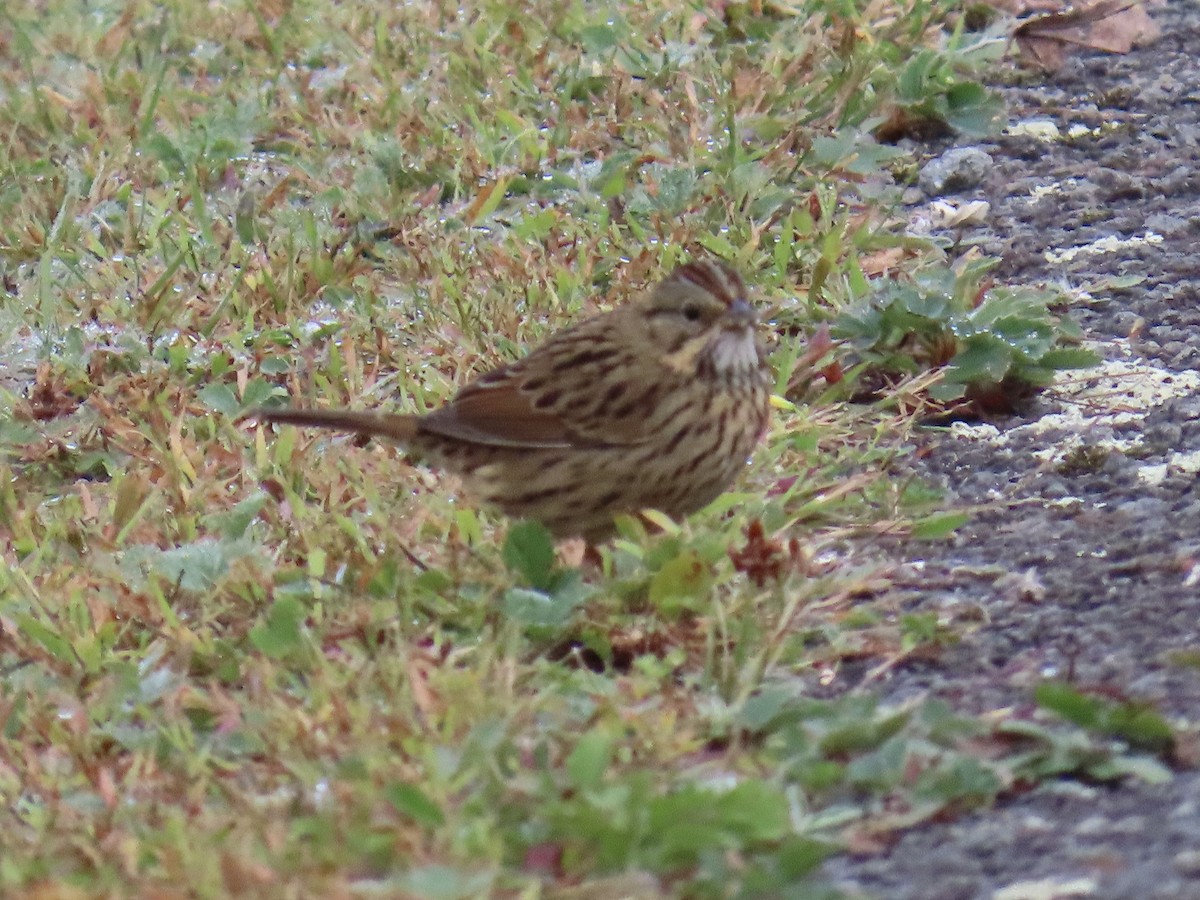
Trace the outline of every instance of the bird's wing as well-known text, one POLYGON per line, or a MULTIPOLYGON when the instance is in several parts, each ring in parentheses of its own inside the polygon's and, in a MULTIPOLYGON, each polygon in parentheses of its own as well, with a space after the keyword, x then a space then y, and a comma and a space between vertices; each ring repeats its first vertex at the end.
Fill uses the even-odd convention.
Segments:
POLYGON ((629 384, 629 378, 618 373, 628 371, 629 362, 621 350, 586 337, 563 333, 519 362, 494 370, 463 388, 453 400, 419 420, 421 430, 477 444, 530 448, 572 448, 633 445, 648 439, 653 424, 645 411, 657 386, 629 384))
POLYGON ((572 447, 577 443, 558 416, 535 408, 529 396, 520 390, 519 382, 507 381, 484 384, 477 382, 467 386, 449 403, 435 410, 420 420, 421 429, 444 436, 478 444, 532 448, 572 447))

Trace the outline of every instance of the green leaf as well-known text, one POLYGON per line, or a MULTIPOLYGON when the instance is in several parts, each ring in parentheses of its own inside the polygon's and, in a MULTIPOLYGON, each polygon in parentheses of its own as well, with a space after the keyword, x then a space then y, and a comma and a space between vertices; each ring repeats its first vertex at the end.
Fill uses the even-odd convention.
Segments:
POLYGON ((434 596, 443 596, 448 594, 455 584, 454 579, 448 574, 440 570, 430 568, 418 575, 414 582, 416 589, 434 596))
POLYGON ((472 508, 462 507, 455 511, 455 522, 463 543, 469 546, 475 546, 482 542, 482 526, 477 512, 472 508))
POLYGON ((929 393, 930 398, 940 402, 947 403, 961 399, 965 396, 965 389, 964 385, 953 382, 941 382, 930 386, 929 393))
POLYGON ((1081 285, 1080 289, 1088 294, 1095 295, 1107 291, 1117 291, 1126 290, 1141 284, 1147 280, 1146 276, 1137 274, 1128 274, 1124 275, 1098 276, 1094 281, 1081 285))
POLYGON ((1095 728, 1101 721, 1101 705, 1099 700, 1085 695, 1063 682, 1049 681, 1038 685, 1034 691, 1034 698, 1038 705, 1057 714, 1068 721, 1086 728, 1095 728))
POLYGON ((446 822, 440 807, 415 785, 403 783, 393 783, 384 788, 384 796, 399 813, 428 828, 440 827, 446 822))
POLYGON ((1034 696, 1039 705, 1080 726, 1105 735, 1119 738, 1140 749, 1161 753, 1169 752, 1175 745, 1175 734, 1169 723, 1154 709, 1145 703, 1128 702, 1116 703, 1104 698, 1089 696, 1061 682, 1045 682, 1035 689, 1034 696))
POLYGON ((759 844, 780 839, 791 830, 786 799, 779 788, 758 780, 747 780, 726 791, 690 786, 650 801, 648 831, 665 867, 691 864, 703 854, 728 850, 748 850, 759 844))
POLYGON ((577 598, 568 594, 564 596, 526 588, 512 587, 505 592, 502 602, 503 612, 507 617, 524 626, 556 629, 561 627, 569 621, 578 604, 577 598))
POLYGON ((746 779, 730 790, 718 795, 716 806, 727 827, 748 842, 761 842, 779 840, 791 830, 787 802, 779 786, 760 779, 746 779))
POLYGON ((745 889, 740 895, 744 897, 810 897, 814 900, 823 896, 829 896, 818 890, 796 893, 796 883, 810 875, 829 857, 838 851, 836 845, 804 836, 791 835, 784 838, 776 849, 763 859, 757 867, 748 874, 745 889))
POLYGON ((683 211, 691 201, 697 185, 696 172, 690 167, 680 167, 663 170, 657 179, 658 193, 653 204, 659 212, 665 215, 676 215, 683 211))
POLYGON ((477 871, 460 870, 436 863, 412 868, 397 877, 393 883, 396 887, 388 889, 398 895, 408 897, 419 897, 425 900, 463 900, 476 897, 492 896, 494 875, 491 870, 477 871))
POLYGON ((898 96, 903 101, 913 103, 925 100, 928 90, 928 80, 931 72, 936 64, 936 58, 933 52, 929 50, 925 50, 918 53, 903 67, 897 80, 898 96))
POLYGON ((1128 777, 1135 777, 1148 784, 1166 784, 1174 780, 1174 774, 1170 768, 1151 758, 1140 756, 1128 756, 1112 759, 1102 768, 1097 765, 1095 772, 1098 777, 1113 780, 1128 777))
POLYGON ((262 654, 276 659, 285 657, 301 647, 303 643, 301 625, 305 617, 305 609, 297 598, 285 597, 278 600, 269 608, 263 621, 251 628, 249 636, 251 642, 262 654))
POLYGON ((138 519, 145 510, 147 504, 154 496, 152 486, 141 477, 134 474, 125 473, 116 480, 116 494, 112 511, 112 524, 118 534, 118 543, 123 541, 127 527, 138 519))
POLYGON ((968 345, 953 358, 946 372, 946 379, 961 383, 999 382, 1008 372, 1012 362, 1012 348, 1004 342, 989 335, 979 335, 969 340, 968 345))
POLYGON ((927 517, 915 523, 912 529, 912 536, 917 539, 928 540, 938 539, 948 536, 968 521, 970 517, 968 513, 960 512, 948 512, 927 517))
POLYGON ((935 800, 941 803, 954 803, 957 807, 965 801, 973 805, 985 805, 996 797, 1004 786, 995 772, 982 762, 969 756, 956 756, 920 774, 914 793, 919 797, 935 800))
POLYGON ((612 759, 613 745, 612 739, 596 730, 587 734, 579 741, 566 759, 565 766, 568 774, 577 788, 586 790, 599 787, 612 759))
POLYGON ((726 238, 722 235, 711 233, 702 233, 697 239, 700 245, 717 257, 728 259, 736 258, 737 248, 726 238))
POLYGON ((883 718, 872 720, 850 720, 831 730, 820 742, 821 751, 825 756, 834 757, 849 753, 866 750, 873 750, 904 728, 910 717, 909 712, 903 712, 883 718))
POLYGON ((849 783, 859 789, 864 789, 878 793, 886 793, 902 783, 906 774, 906 763, 909 759, 908 748, 909 742, 897 738, 883 743, 879 747, 852 760, 846 768, 846 776, 849 783))
POLYGON ((33 443, 38 436, 38 431, 28 425, 16 421, 7 416, 0 417, 0 445, 20 447, 33 443))
POLYGON ((226 512, 220 513, 213 517, 214 523, 221 533, 222 537, 228 540, 235 540, 244 536, 246 531, 268 500, 268 495, 260 491, 242 501, 226 512))
POLYGON ((554 626, 563 624, 564 619, 548 593, 525 588, 510 588, 503 596, 502 607, 506 616, 524 625, 554 626))
POLYGON ((945 320, 949 316, 952 298, 944 293, 932 291, 921 292, 909 289, 899 291, 896 296, 896 304, 911 313, 926 318, 940 320, 945 320))
POLYGON ((155 133, 146 140, 143 146, 150 154, 158 159, 167 168, 177 172, 183 170, 186 166, 184 158, 174 143, 162 133, 155 133))
POLYGON ((830 136, 818 135, 813 138, 808 152, 812 163, 832 168, 836 167, 855 154, 857 137, 852 129, 845 129, 830 136))
POLYGON ((903 648, 907 651, 919 646, 930 644, 935 642, 938 636, 938 617, 936 612, 908 613, 901 616, 900 622, 903 648))
POLYGON ((590 187, 606 200, 620 195, 626 191, 631 168, 636 158, 635 154, 628 152, 619 152, 606 159, 602 165, 599 174, 590 182, 590 187))
POLYGON ((255 222, 257 203, 257 198, 254 191, 246 190, 240 198, 235 211, 235 229, 241 243, 246 246, 252 246, 256 243, 255 222))
POLYGON ((554 574, 555 554, 552 536, 545 526, 535 521, 520 521, 511 527, 506 538, 502 553, 503 560, 510 570, 521 575, 528 584, 543 591, 551 586, 554 574))
POLYGON ((41 646, 54 657, 60 661, 74 665, 78 662, 69 642, 58 633, 52 630, 37 620, 26 614, 17 614, 15 617, 18 629, 29 638, 41 646))
POLYGON ((281 391, 278 387, 260 378, 253 378, 248 381, 239 404, 239 414, 242 409, 261 407, 281 391))
POLYGON ((1176 738, 1172 727, 1156 710, 1144 703, 1126 702, 1115 705, 1110 711, 1106 723, 1106 731, 1127 741, 1130 745, 1139 749, 1160 753, 1170 752, 1174 747, 1176 738))
POLYGON ((235 541, 218 541, 211 538, 201 538, 195 541, 165 550, 145 545, 133 548, 123 558, 123 569, 139 571, 149 570, 167 582, 188 591, 198 592, 210 590, 227 574, 232 563, 253 553, 251 545, 235 541))
POLYGON ((648 600, 658 610, 667 614, 673 614, 685 609, 696 609, 707 599, 713 580, 711 569, 694 549, 689 548, 665 563, 653 577, 649 587, 648 600))
POLYGON ((953 86, 946 92, 946 121, 954 128, 970 136, 985 136, 993 133, 998 129, 1003 111, 1003 106, 998 97, 977 82, 963 82, 953 86))
POLYGON ((512 227, 513 233, 523 240, 538 242, 542 241, 551 231, 558 220, 559 216, 555 209, 546 209, 539 212, 522 216, 513 223, 512 227))
POLYGON ((796 699, 794 693, 777 686, 766 686, 746 699, 738 713, 737 722, 744 728, 751 732, 760 733, 767 729, 793 707, 796 699))
POLYGON ((207 385, 198 391, 197 395, 201 402, 211 409, 226 416, 236 416, 240 411, 242 407, 230 386, 222 383, 215 383, 207 385))
POLYGON ((610 25, 593 25, 582 28, 579 34, 579 39, 586 53, 603 54, 616 48, 618 41, 618 35, 615 29, 610 25))

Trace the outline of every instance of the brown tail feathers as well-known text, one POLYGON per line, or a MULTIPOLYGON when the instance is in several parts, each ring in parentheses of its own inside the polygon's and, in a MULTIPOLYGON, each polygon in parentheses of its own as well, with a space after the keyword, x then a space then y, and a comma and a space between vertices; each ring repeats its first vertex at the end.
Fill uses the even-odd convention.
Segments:
POLYGON ((250 415, 260 421, 308 427, 318 427, 368 435, 403 442, 410 440, 417 432, 417 417, 411 416, 350 411, 286 408, 261 408, 250 415))

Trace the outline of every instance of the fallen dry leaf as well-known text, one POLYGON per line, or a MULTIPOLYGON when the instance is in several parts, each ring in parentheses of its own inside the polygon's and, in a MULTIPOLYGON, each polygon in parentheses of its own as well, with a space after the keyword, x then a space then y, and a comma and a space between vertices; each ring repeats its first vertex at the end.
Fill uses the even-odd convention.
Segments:
POLYGON ((1100 0, 1095 2, 1037 16, 1021 23, 1013 30, 1013 37, 1021 50, 1022 56, 1047 72, 1054 72, 1063 65, 1073 46, 1113 53, 1127 53, 1135 46, 1151 43, 1160 36, 1161 31, 1138 0, 1100 0))
POLYGON ((875 278, 895 271, 899 265, 909 253, 904 247, 888 247, 864 254, 859 260, 859 264, 864 274, 869 278, 875 278))

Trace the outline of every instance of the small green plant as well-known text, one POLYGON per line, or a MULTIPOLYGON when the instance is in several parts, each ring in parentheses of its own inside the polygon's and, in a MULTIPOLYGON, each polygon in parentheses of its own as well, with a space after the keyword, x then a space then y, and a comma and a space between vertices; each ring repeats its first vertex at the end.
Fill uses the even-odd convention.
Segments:
POLYGON ((948 269, 926 270, 907 282, 889 281, 869 297, 842 310, 831 331, 855 350, 864 369, 860 376, 867 385, 887 383, 937 370, 943 377, 927 391, 929 399, 950 409, 968 406, 976 413, 1012 410, 1017 400, 1050 383, 1058 370, 1093 366, 1099 361, 1096 353, 1078 346, 1081 334, 1072 321, 1051 311, 1059 295, 1045 289, 987 286, 983 277, 994 262, 987 261, 970 266, 958 275, 948 269))
POLYGON ((1108 697, 1082 691, 1066 683, 1049 681, 1039 685, 1033 694, 1039 706, 1095 735, 1119 740, 1135 750, 1169 758, 1176 750, 1177 740, 1174 730, 1166 719, 1150 704, 1130 699, 1108 697))
POLYGON ((566 624, 592 592, 577 569, 563 569, 557 566, 552 536, 539 522, 524 521, 516 524, 510 529, 504 544, 502 557, 509 570, 526 584, 512 586, 505 592, 503 606, 507 616, 534 633, 551 634, 566 624))
POLYGON ((970 136, 982 136, 995 132, 1003 114, 1003 103, 999 97, 976 81, 964 78, 960 72, 963 68, 951 54, 925 50, 912 57, 901 69, 897 83, 897 101, 902 118, 912 122, 926 122, 940 124, 970 136))

